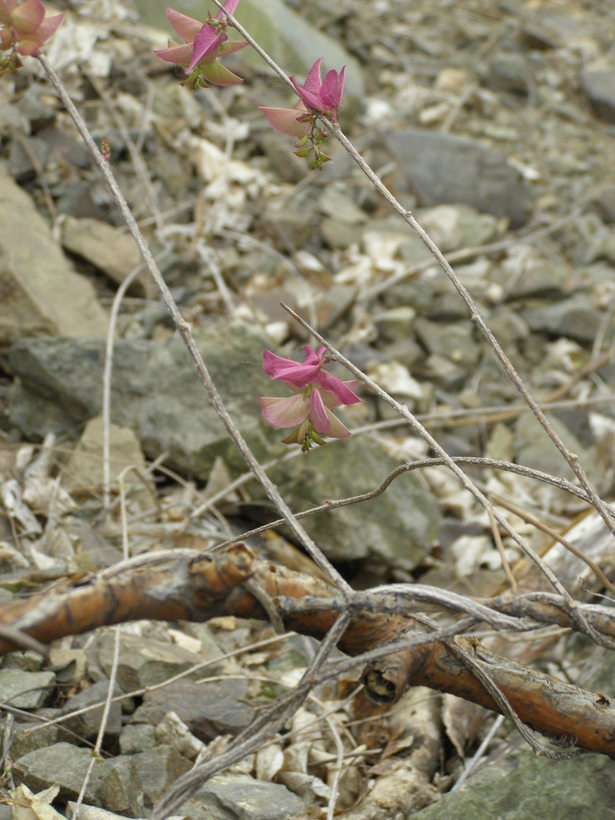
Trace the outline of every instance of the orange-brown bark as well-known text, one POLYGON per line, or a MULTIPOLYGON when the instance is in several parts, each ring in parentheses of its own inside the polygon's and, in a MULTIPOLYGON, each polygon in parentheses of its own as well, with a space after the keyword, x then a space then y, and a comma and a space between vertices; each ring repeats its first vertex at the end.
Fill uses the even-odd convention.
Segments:
MULTIPOLYGON (((180 619, 202 621, 225 613, 248 618, 266 618, 266 614, 257 599, 241 585, 248 577, 273 601, 286 628, 319 638, 324 636, 336 620, 344 603, 339 592, 326 582, 255 558, 247 548, 240 544, 213 558, 178 559, 161 568, 149 566, 127 570, 111 577, 91 576, 0 606, 0 622, 46 643, 66 635, 82 633, 97 627, 142 618, 162 620, 180 619), (292 604, 303 602, 300 612, 292 604)), ((460 646, 471 652, 526 724, 545 734, 564 738, 567 742, 615 757, 615 707, 603 698, 489 652, 471 639, 457 639, 460 646)), ((396 700, 408 686, 423 685, 454 694, 497 711, 496 703, 472 673, 445 643, 435 641, 397 652, 372 665, 364 677, 368 691, 378 700, 396 700)), ((424 635, 424 628, 411 618, 393 614, 362 611, 355 613, 338 647, 352 657, 414 632, 424 635)), ((15 643, 0 635, 0 655, 18 648, 15 643)))

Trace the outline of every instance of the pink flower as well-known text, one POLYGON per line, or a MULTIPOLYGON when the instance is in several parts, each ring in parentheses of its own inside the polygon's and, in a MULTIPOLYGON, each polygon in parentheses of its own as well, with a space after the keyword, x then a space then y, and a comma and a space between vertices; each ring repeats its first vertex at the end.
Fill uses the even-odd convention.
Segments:
POLYGON ((356 403, 362 400, 353 392, 359 382, 355 380, 343 381, 322 369, 329 359, 323 359, 324 345, 316 351, 305 345, 305 356, 303 364, 279 356, 266 349, 263 355, 263 370, 273 378, 283 382, 296 394, 289 397, 263 397, 259 399, 265 420, 276 428, 295 428, 283 441, 287 443, 300 443, 304 451, 308 450, 313 442, 325 444, 321 436, 325 434, 333 438, 349 437, 350 432, 345 426, 331 411, 334 407, 356 403))
POLYGON ((0 24, 5 25, 0 34, 0 50, 12 49, 19 54, 25 56, 36 56, 41 46, 55 31, 62 21, 64 15, 60 14, 45 19, 46 10, 41 0, 27 0, 19 4, 16 0, 0 0, 0 24))
POLYGON ((323 369, 330 359, 323 359, 323 355, 326 348, 321 345, 316 352, 307 345, 304 345, 305 355, 303 364, 287 358, 280 357, 268 350, 263 351, 263 370, 274 379, 283 381, 289 386, 302 388, 315 383, 324 389, 334 393, 339 400, 339 404, 351 404, 361 402, 360 398, 354 393, 352 388, 358 386, 358 380, 345 382, 327 372, 323 369))
POLYGON ((310 125, 305 116, 309 113, 300 99, 294 109, 267 107, 259 106, 258 108, 265 116, 268 120, 271 126, 277 131, 285 135, 299 139, 307 135, 310 131, 310 125))
MULTIPOLYGON (((185 68, 185 73, 190 74, 198 65, 200 76, 214 85, 225 86, 241 83, 243 80, 218 62, 216 58, 235 52, 247 46, 247 41, 229 42, 226 33, 225 15, 220 9, 212 22, 202 22, 169 8, 166 13, 171 24, 185 44, 178 45, 169 40, 168 48, 155 51, 156 55, 162 59, 185 68), (212 24, 218 20, 218 25, 212 24)), ((233 14, 239 0, 227 0, 224 7, 229 14, 233 14)))
POLYGON ((337 112, 341 106, 343 98, 345 77, 345 65, 339 74, 334 70, 328 71, 323 82, 321 78, 321 66, 322 58, 319 58, 311 68, 302 88, 291 75, 290 80, 304 104, 313 110, 330 116, 333 122, 337 122, 337 112))

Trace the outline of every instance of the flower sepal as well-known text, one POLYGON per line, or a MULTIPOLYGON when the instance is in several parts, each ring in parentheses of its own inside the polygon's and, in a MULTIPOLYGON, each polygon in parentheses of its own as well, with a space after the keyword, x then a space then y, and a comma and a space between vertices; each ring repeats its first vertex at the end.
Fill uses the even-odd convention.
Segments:
POLYGON ((327 442, 315 431, 309 419, 306 419, 302 424, 297 427, 289 434, 280 441, 285 444, 297 444, 301 445, 301 453, 308 453, 314 443, 320 446, 324 446, 327 442))

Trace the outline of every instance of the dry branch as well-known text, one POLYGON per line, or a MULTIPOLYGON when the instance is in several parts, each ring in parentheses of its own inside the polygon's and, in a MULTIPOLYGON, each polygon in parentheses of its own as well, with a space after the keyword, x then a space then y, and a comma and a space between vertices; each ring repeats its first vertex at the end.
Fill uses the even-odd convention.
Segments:
MULTIPOLYGON (((410 686, 423 685, 462 697, 498 712, 494 699, 453 649, 460 648, 469 653, 529 727, 583 748, 615 757, 615 708, 598 696, 490 652, 475 639, 456 637, 453 643, 433 638, 418 619, 400 613, 412 603, 412 584, 395 603, 391 592, 357 593, 349 599, 325 581, 259 560, 242 544, 212 558, 197 554, 168 562, 163 566, 142 566, 109 575, 85 576, 0 607, 0 623, 44 643, 106 625, 139 619, 204 621, 220 615, 268 619, 260 599, 272 601, 285 628, 322 639, 344 611, 352 614, 338 648, 352 657, 396 643, 397 649, 371 664, 363 679, 370 695, 377 700, 395 700, 410 686), (261 593, 255 596, 242 585, 246 580, 261 593), (410 648, 398 649, 408 638, 415 643, 410 648)), ((491 618, 485 605, 472 614, 470 623, 504 617, 530 614, 534 622, 548 619, 572 623, 562 600, 551 594, 543 599, 536 595, 525 599, 521 614, 511 602, 498 601, 491 618)), ((578 605, 596 626, 609 615, 606 609, 578 605)), ((20 648, 5 632, 0 632, 0 655, 20 648)), ((424 600, 427 588, 417 588, 418 598, 424 600)), ((529 629, 529 621, 519 621, 517 629, 529 629)), ((464 607, 467 612, 472 600, 465 598, 464 607)), ((451 599, 451 608, 462 609, 451 599)))

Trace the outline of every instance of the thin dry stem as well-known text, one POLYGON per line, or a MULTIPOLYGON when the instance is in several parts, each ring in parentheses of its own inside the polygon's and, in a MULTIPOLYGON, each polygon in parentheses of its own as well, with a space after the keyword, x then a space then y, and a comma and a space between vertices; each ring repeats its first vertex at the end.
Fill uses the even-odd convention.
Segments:
POLYGON ((263 469, 227 411, 192 336, 190 327, 181 314, 114 176, 109 164, 105 161, 81 116, 60 79, 42 54, 38 58, 51 83, 56 90, 109 187, 143 259, 148 271, 154 280, 164 304, 189 352, 201 380, 208 394, 210 401, 244 459, 271 500, 279 510, 295 535, 318 565, 342 591, 348 593, 351 588, 304 529, 298 522, 276 487, 263 469))

